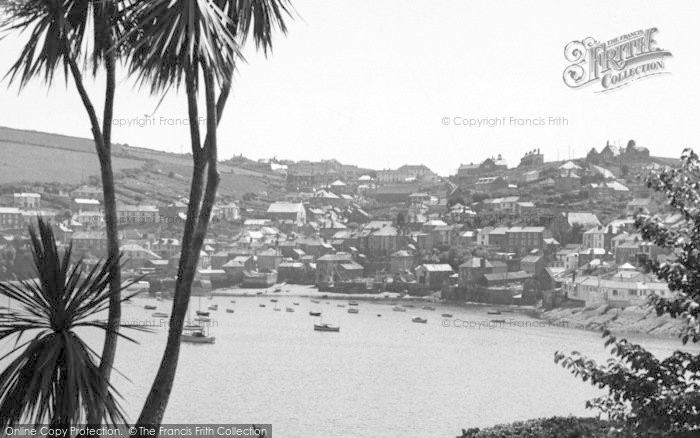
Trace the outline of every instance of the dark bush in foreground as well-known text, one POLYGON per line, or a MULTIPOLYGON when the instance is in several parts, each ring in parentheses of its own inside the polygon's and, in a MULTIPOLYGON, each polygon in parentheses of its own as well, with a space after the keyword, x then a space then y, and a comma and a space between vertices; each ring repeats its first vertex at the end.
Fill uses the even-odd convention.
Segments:
POLYGON ((594 438, 611 436, 609 432, 613 426, 610 422, 593 418, 563 417, 553 417, 551 418, 530 420, 499 425, 484 429, 473 428, 468 430, 463 430, 459 438, 505 438, 512 437, 563 438, 586 437, 594 438))

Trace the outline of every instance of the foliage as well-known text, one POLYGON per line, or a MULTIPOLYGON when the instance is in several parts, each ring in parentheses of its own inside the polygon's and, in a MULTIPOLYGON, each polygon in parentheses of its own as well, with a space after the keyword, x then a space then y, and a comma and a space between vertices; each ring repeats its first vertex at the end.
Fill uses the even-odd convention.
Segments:
POLYGON ((544 419, 538 419, 499 425, 485 429, 472 428, 464 431, 458 438, 507 438, 511 437, 540 438, 582 437, 599 438, 610 436, 609 431, 614 424, 594 418, 562 417, 553 417, 544 419))
MULTIPOLYGON (((676 433, 689 433, 700 428, 700 356, 678 350, 665 360, 660 360, 640 346, 623 339, 619 340, 604 330, 605 346, 612 346, 613 357, 603 366, 575 351, 568 357, 559 352, 555 352, 555 361, 571 371, 574 375, 599 387, 608 389, 608 394, 588 402, 587 407, 598 409, 614 420, 624 423, 628 430, 648 434, 655 431, 668 431, 676 433)), ((689 149, 683 153, 680 168, 665 170, 647 177, 648 187, 667 196, 671 207, 679 213, 684 220, 670 228, 658 217, 638 216, 635 222, 644 239, 671 250, 673 257, 662 263, 649 260, 647 268, 660 279, 666 281, 675 296, 667 298, 654 296, 649 299, 659 315, 667 313, 672 317, 683 317, 687 323, 681 336, 684 345, 688 340, 699 341, 698 316, 700 312, 700 209, 698 205, 700 198, 700 163, 696 154, 689 149)))
POLYGON ((9 362, 0 375, 0 426, 4 428, 31 419, 37 424, 48 420, 54 424, 66 425, 84 422, 89 411, 97 406, 103 406, 104 420, 112 424, 125 423, 124 412, 115 397, 116 393, 110 384, 103 384, 104 380, 98 364, 99 357, 75 332, 76 328, 90 327, 108 331, 107 324, 93 319, 108 308, 110 296, 109 285, 112 264, 119 263, 119 259, 113 259, 89 269, 81 262, 71 263, 71 245, 61 254, 58 249, 51 226, 38 218, 39 236, 32 227, 30 233, 36 279, 22 281, 18 283, 0 283, 0 293, 16 303, 16 308, 0 306, 0 341, 15 341, 12 349, 0 359, 9 362))

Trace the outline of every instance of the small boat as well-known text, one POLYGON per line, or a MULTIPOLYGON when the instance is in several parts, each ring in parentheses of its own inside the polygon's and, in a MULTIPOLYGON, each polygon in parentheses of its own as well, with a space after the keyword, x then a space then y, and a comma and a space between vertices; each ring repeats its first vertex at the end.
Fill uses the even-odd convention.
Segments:
POLYGON ((281 308, 276 307, 272 310, 277 311, 281 311, 281 308))
POLYGON ((320 301, 313 299, 309 300, 313 303, 317 303, 316 304, 320 303, 320 301))
POLYGON ((230 303, 234 303, 235 305, 236 301, 235 300, 231 300, 230 303))
POLYGON ((355 301, 350 301, 348 304, 351 306, 358 306, 358 303, 355 301))
POLYGON ((299 303, 297 302, 293 302, 293 305, 298 306, 299 306, 299 303))
POLYGON ((273 292, 278 293, 282 291, 283 290, 279 287, 277 288, 275 288, 273 292))
POLYGON ((353 314, 357 314, 359 313, 359 309, 355 308, 348 308, 347 313, 353 314))
POLYGON ((487 314, 492 315, 501 315, 501 312, 499 311, 487 311, 487 314))
POLYGON ((226 309, 226 313, 234 313, 234 309, 228 308, 226 309))
POLYGON ((196 311, 196 315, 199 316, 205 316, 205 317, 210 315, 210 312, 202 311, 198 311, 200 310, 196 311))
POLYGON ((166 313, 162 312, 154 312, 152 315, 152 317, 157 318, 167 318, 170 316, 166 313))
POLYGON ((412 322, 417 323, 427 323, 427 319, 419 317, 414 317, 413 319, 412 317, 412 322))
POLYGON ((271 299, 270 302, 276 303, 277 301, 278 303, 278 299, 271 299))
POLYGON ((337 307, 341 308, 345 308, 346 306, 343 304, 338 304, 337 307))
POLYGON ((401 312, 406 312, 406 309, 403 307, 399 306, 395 306, 391 309, 394 311, 401 312))
POLYGON ((218 310, 218 305, 212 305, 208 306, 209 311, 210 310, 214 310, 214 311, 218 310))
POLYGON ((154 305, 146 305, 145 304, 144 309, 149 310, 154 310, 158 307, 154 305))
POLYGON ((448 318, 454 317, 453 316, 453 315, 448 313, 444 313, 440 315, 443 317, 448 318))
POLYGON ((377 317, 381 317, 382 315, 381 314, 377 314, 377 317))
POLYGON ((215 337, 208 335, 205 328, 197 325, 187 326, 183 327, 183 332, 181 336, 181 342, 192 343, 214 343, 215 337))
POLYGON ((259 307, 263 308, 267 306, 266 305, 261 303, 260 302, 259 307))
POLYGON ((292 307, 287 307, 286 306, 285 311, 291 313, 295 311, 292 307))
POLYGON ((321 316, 321 312, 317 312, 311 311, 309 313, 310 316, 321 316))
POLYGON ((430 310, 432 311, 436 310, 435 307, 429 306, 422 306, 422 309, 426 310, 430 310))
POLYGON ((320 297, 323 299, 327 299, 328 297, 328 295, 326 294, 324 294, 320 297))
POLYGON ((264 293, 262 291, 258 291, 257 293, 256 291, 256 295, 261 295, 264 293))
POLYGON ((212 320, 208 317, 197 317, 196 316, 195 321, 200 322, 209 322, 212 320))
POLYGON ((326 323, 323 323, 319 324, 314 324, 314 331, 333 332, 339 332, 339 326, 334 326, 326 323))

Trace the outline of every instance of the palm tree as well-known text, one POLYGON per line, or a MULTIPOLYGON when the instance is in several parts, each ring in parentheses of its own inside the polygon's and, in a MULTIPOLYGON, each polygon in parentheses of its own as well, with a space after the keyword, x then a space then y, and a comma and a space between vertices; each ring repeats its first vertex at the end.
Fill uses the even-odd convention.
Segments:
MULTIPOLYGON (((119 255, 119 247, 114 180, 111 157, 111 132, 115 94, 115 71, 119 48, 115 45, 122 37, 124 5, 111 1, 65 0, 8 0, 1 11, 6 15, 0 27, 3 33, 29 31, 29 37, 20 55, 8 73, 11 82, 18 80, 22 89, 31 79, 40 76, 50 87, 56 70, 62 67, 67 80, 70 73, 88 116, 99 162, 101 175, 107 240, 107 256, 115 260, 119 255), (86 90, 81 66, 83 62, 91 66, 93 77, 103 68, 106 75, 104 105, 101 124, 91 99, 86 90)), ((119 263, 112 263, 110 267, 110 304, 108 321, 112 329, 107 332, 103 348, 100 369, 107 383, 109 381, 116 350, 121 309, 120 304, 121 272, 119 263)))
POLYGON ((251 32, 257 46, 267 53, 272 44, 272 34, 275 27, 286 33, 284 15, 289 13, 286 0, 141 0, 127 8, 128 22, 133 26, 124 38, 130 50, 129 57, 130 72, 143 85, 149 86, 152 93, 161 93, 173 86, 178 89, 184 80, 187 99, 193 166, 188 207, 167 342, 160 366, 137 424, 153 426, 161 423, 173 384, 179 356, 181 335, 199 255, 208 227, 219 181, 217 166, 217 127, 229 95, 236 62, 240 57, 239 48, 251 32), (203 143, 199 125, 199 111, 200 79, 203 79, 206 108, 206 135, 203 143))
POLYGON ((14 341, 14 347, 0 359, 11 361, 0 375, 0 427, 12 426, 30 419, 36 424, 48 422, 63 427, 84 422, 93 411, 95 406, 99 406, 103 420, 111 424, 125 424, 125 414, 116 399, 117 395, 98 367, 99 356, 78 336, 75 329, 82 327, 98 328, 108 333, 113 329, 107 324, 93 319, 110 306, 111 293, 109 289, 113 264, 119 264, 119 258, 109 258, 89 269, 81 262, 71 263, 72 245, 60 254, 50 225, 38 219, 38 232, 30 226, 31 243, 36 279, 12 283, 0 283, 0 293, 15 302, 13 308, 0 306, 0 342, 14 341))

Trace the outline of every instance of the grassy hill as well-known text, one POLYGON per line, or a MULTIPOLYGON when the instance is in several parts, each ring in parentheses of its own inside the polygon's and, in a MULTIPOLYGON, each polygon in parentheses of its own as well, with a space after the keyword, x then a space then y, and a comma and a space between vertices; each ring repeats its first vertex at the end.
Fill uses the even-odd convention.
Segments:
MULTIPOLYGON (((99 177, 99 167, 93 141, 89 139, 42 132, 0 127, 0 186, 10 186, 56 184, 66 188, 80 185, 99 177)), ((113 166, 117 183, 118 198, 125 202, 168 202, 188 194, 192 164, 190 155, 163 152, 116 143, 113 147, 113 166)), ((221 163, 219 168, 221 175, 219 194, 225 197, 241 198, 244 193, 275 192, 282 189, 283 181, 277 176, 252 173, 246 169, 221 163)))

